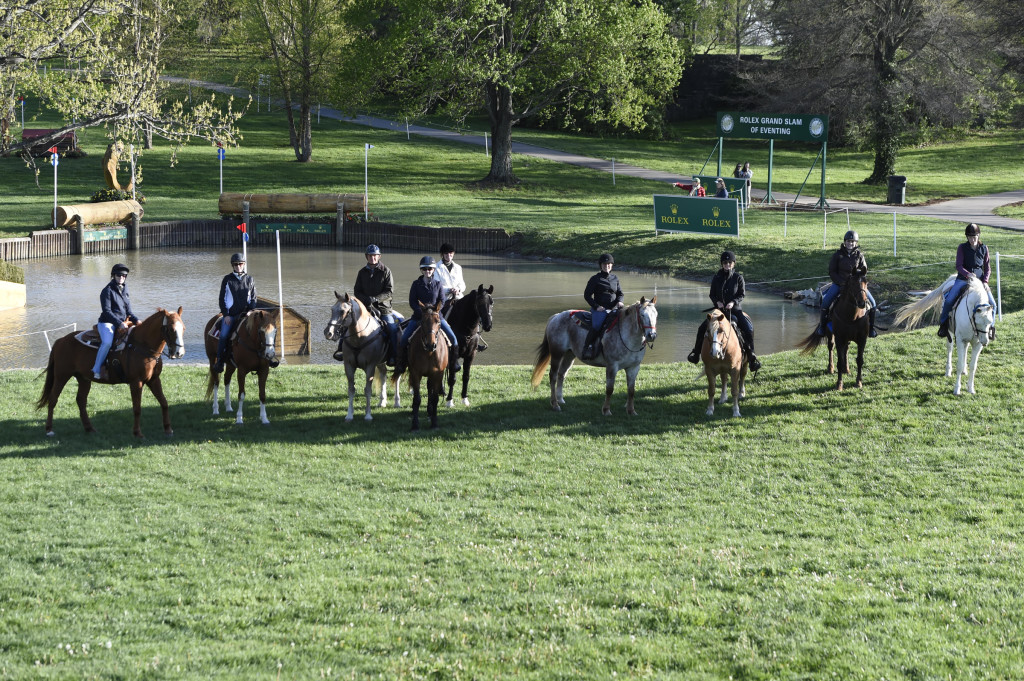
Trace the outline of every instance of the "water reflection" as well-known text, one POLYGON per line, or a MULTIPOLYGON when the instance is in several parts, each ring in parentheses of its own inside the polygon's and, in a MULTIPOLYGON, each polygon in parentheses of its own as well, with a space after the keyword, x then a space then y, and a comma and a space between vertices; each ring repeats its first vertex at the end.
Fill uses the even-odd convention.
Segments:
MULTIPOLYGON (((19 261, 25 272, 28 307, 0 312, 0 368, 42 368, 46 363, 49 348, 42 332, 75 322, 80 330, 95 323, 99 313, 99 294, 116 262, 124 262, 132 269, 128 284, 135 313, 143 319, 158 307, 183 308, 187 327, 185 363, 206 363, 201 336, 206 321, 217 312, 217 289, 222 276, 228 272, 231 249, 207 250, 183 248, 19 261)), ((485 336, 491 348, 477 357, 482 364, 532 364, 547 319, 556 312, 585 305, 581 294, 593 269, 552 262, 457 254, 469 287, 495 285, 494 330, 485 336)), ((322 338, 336 290, 350 292, 359 268, 366 264, 362 252, 293 250, 282 252, 284 302, 311 320, 311 356, 286 358, 288 363, 332 363, 333 345, 322 338)), ((708 299, 706 284, 657 275, 633 274, 616 270, 628 302, 658 294, 659 340, 647 354, 646 362, 684 362, 708 299)), ((750 293, 744 305, 754 321, 759 353, 766 354, 792 348, 816 324, 816 312, 776 296, 750 293)), ((409 312, 407 294, 422 252, 386 252, 383 260, 393 271, 396 283, 396 308, 405 315, 409 312)), ((271 249, 250 250, 248 267, 262 297, 279 299, 276 253, 271 249)), ((71 330, 49 331, 51 340, 71 330)))

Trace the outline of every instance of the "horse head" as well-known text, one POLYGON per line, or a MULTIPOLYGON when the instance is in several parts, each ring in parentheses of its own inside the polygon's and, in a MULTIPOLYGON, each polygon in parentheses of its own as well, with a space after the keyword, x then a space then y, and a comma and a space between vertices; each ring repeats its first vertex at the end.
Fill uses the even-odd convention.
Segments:
POLYGON ((988 301, 988 296, 984 286, 976 277, 969 282, 969 290, 966 303, 971 311, 971 326, 975 336, 982 346, 986 346, 994 336, 995 309, 988 301))
POLYGON ((340 295, 335 290, 336 302, 331 309, 331 317, 324 331, 325 339, 329 341, 337 341, 339 338, 340 328, 345 320, 351 313, 351 303, 352 299, 347 292, 344 296, 340 295))
POLYGON ((419 329, 420 337, 420 342, 425 351, 433 353, 437 346, 437 335, 441 328, 440 323, 440 314, 438 310, 439 306, 431 305, 426 305, 422 301, 418 301, 421 308, 421 321, 419 329))
POLYGON ((185 328, 181 316, 183 309, 180 305, 177 312, 171 312, 158 307, 158 312, 163 312, 164 315, 161 328, 163 340, 170 349, 167 352, 168 357, 172 359, 179 359, 183 357, 185 353, 184 340, 184 334, 185 328))
POLYGON ((853 303, 860 309, 866 308, 868 304, 868 289, 867 282, 865 278, 866 272, 860 268, 856 268, 851 274, 843 288, 845 295, 851 297, 853 303))
POLYGON ((481 283, 475 291, 475 308, 480 320, 483 330, 487 332, 491 331, 493 322, 492 317, 493 300, 492 295, 494 287, 492 285, 485 289, 481 283))
POLYGON ((258 357, 262 360, 266 360, 271 367, 277 367, 280 363, 276 356, 275 346, 276 338, 276 327, 274 323, 272 313, 265 310, 260 310, 255 312, 246 319, 246 323, 250 338, 254 338, 258 357))
POLYGON ((716 309, 707 314, 707 326, 706 337, 709 343, 711 357, 718 360, 724 360, 726 348, 728 344, 729 335, 733 332, 732 324, 721 310, 716 309))
POLYGON ((656 295, 647 301, 645 297, 641 297, 637 310, 637 319, 640 330, 643 334, 645 343, 649 344, 653 344, 657 337, 657 311, 655 306, 657 297, 656 295))

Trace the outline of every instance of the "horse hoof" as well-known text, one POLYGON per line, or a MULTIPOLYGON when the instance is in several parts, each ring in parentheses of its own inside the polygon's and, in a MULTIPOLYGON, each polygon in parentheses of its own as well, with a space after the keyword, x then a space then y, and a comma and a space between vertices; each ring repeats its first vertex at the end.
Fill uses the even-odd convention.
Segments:
POLYGON ((354 416, 353 416, 350 415, 345 417, 345 422, 350 422, 354 420, 354 416))
POLYGON ((637 414, 636 410, 634 409, 630 410, 627 410, 627 415, 632 416, 636 416, 637 414))
POLYGON ((609 409, 604 409, 603 408, 602 413, 604 416, 610 416, 612 415, 612 411, 609 409))
POLYGON ((709 417, 713 416, 714 410, 713 408, 708 408, 705 413, 705 415, 709 417))
POLYGON ((467 397, 462 400, 464 406, 468 407, 470 406, 470 402, 467 397))
POLYGON ((165 436, 169 438, 172 437, 173 437, 174 433, 173 430, 169 430, 165 431, 165 436))
POLYGON ((240 418, 236 418, 235 423, 235 425, 243 425, 243 419, 239 417, 240 418))
POLYGON ((46 432, 46 437, 54 437, 56 432, 51 430, 46 432))
POLYGON ((454 406, 454 401, 452 400, 448 400, 445 404, 446 408, 453 408, 454 406))
POLYGON ((419 430, 419 426, 414 424, 411 428, 410 430, 413 432, 418 432, 419 430))
POLYGON ((271 422, 267 419, 263 419, 265 420, 261 420, 262 425, 270 425, 271 422))

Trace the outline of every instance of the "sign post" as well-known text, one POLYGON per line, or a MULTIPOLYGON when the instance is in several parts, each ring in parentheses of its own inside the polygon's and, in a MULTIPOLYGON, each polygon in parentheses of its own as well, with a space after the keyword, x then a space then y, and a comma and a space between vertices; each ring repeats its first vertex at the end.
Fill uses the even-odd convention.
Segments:
POLYGON ((54 168, 54 198, 53 221, 53 228, 57 230, 57 193, 58 189, 57 172, 57 168, 59 164, 58 148, 54 146, 49 149, 51 156, 50 161, 54 168))
POLYGON ((24 131, 24 122, 24 112, 25 100, 24 96, 20 96, 19 99, 21 114, 21 126, 24 131))
POLYGON ((368 151, 375 146, 366 142, 364 145, 364 220, 368 221, 368 151))
POLYGON ((739 236, 739 224, 738 219, 739 211, 737 199, 724 199, 670 195, 653 195, 656 236, 660 232, 688 232, 721 236, 739 236))
POLYGON ((218 142, 218 147, 217 151, 219 162, 220 190, 220 194, 223 194, 223 163, 225 156, 225 150, 218 142))

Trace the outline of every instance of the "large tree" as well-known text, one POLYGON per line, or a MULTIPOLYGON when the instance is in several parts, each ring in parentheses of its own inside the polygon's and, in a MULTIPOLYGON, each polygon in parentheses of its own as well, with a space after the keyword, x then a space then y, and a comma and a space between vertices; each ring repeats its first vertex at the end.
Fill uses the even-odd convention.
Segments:
MULTIPOLYGON (((489 117, 493 149, 490 170, 484 183, 513 184, 518 181, 512 169, 512 128, 524 118, 557 110, 569 119, 577 117, 635 128, 646 126, 646 112, 663 105, 678 81, 682 69, 681 50, 665 29, 669 18, 649 0, 360 0, 363 36, 353 47, 351 64, 362 64, 362 71, 380 91, 389 92, 412 113, 439 110, 459 118, 483 109, 489 117)), ((345 76, 354 82, 356 74, 345 76)))
MULTIPOLYGON (((995 92, 999 62, 980 4, 964 0, 841 0, 823 3, 818 0, 775 0, 771 17, 782 59, 771 80, 761 80, 770 106, 832 114, 835 130, 864 136, 875 152, 874 168, 866 183, 883 183, 894 171, 905 132, 916 127, 964 124, 996 106, 995 92)), ((764 71, 756 76, 765 79, 764 71)))

